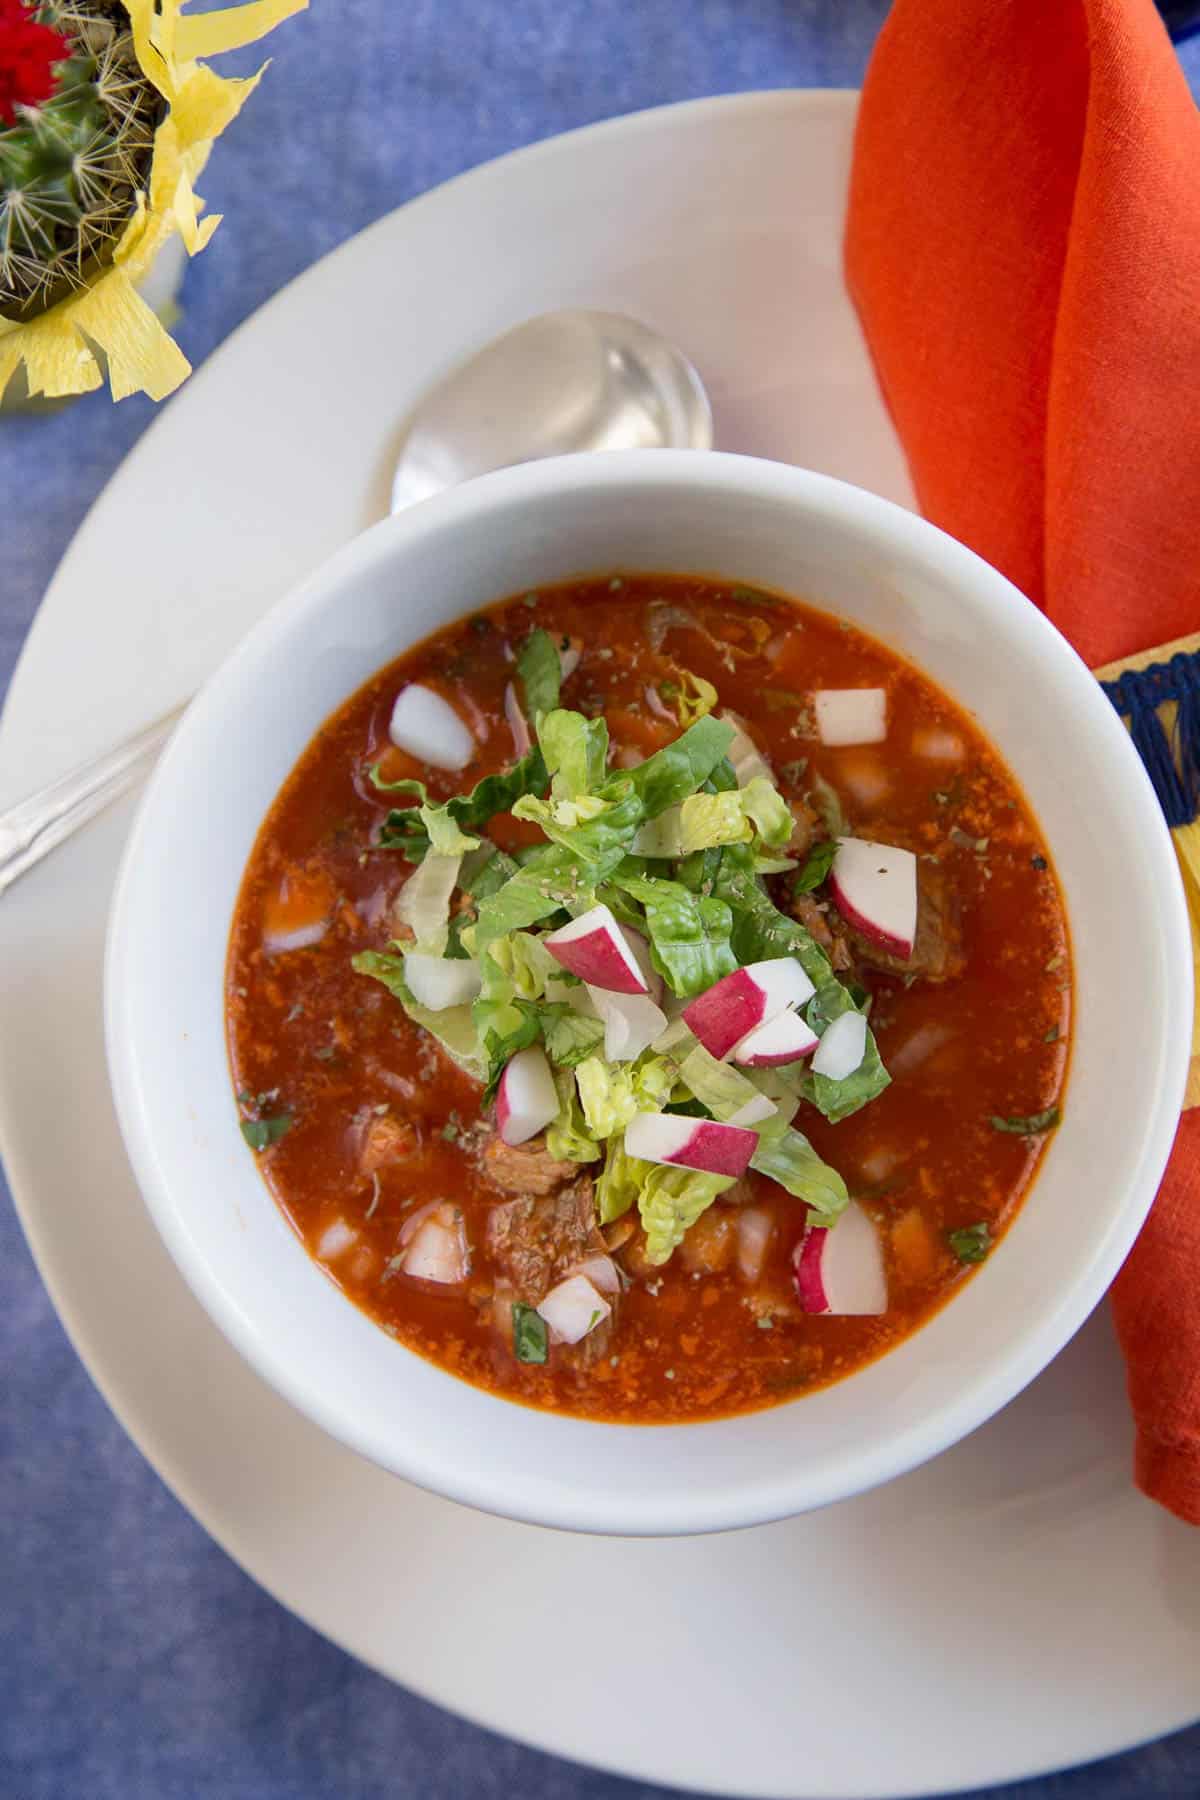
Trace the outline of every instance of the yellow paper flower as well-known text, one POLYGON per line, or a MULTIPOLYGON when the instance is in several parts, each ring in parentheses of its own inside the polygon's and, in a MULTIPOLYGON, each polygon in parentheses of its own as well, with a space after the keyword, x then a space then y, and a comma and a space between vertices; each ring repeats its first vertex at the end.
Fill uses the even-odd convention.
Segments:
POLYGON ((206 246, 221 219, 217 214, 200 222, 203 203, 193 189, 215 140, 238 113, 264 71, 242 80, 220 78, 199 59, 254 43, 286 18, 305 8, 308 0, 253 0, 201 14, 185 15, 182 1, 121 0, 129 17, 137 61, 143 74, 167 108, 155 131, 146 190, 137 194, 133 211, 106 264, 45 310, 30 317, 0 316, 0 397, 14 373, 23 365, 30 397, 64 398, 100 387, 105 364, 114 400, 142 391, 158 401, 176 389, 190 372, 190 365, 137 288, 166 242, 178 231, 190 256, 206 246))

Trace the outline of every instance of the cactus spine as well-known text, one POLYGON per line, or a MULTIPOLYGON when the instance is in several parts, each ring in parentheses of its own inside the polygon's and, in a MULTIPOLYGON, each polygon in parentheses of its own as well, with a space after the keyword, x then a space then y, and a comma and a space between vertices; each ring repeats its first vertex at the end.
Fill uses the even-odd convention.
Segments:
POLYGON ((65 39, 66 58, 57 68, 53 94, 38 104, 15 106, 13 124, 0 124, 0 314, 12 319, 29 318, 88 281, 95 270, 108 262, 134 207, 137 193, 146 184, 161 101, 137 64, 127 16, 119 0, 23 0, 30 17, 65 39))

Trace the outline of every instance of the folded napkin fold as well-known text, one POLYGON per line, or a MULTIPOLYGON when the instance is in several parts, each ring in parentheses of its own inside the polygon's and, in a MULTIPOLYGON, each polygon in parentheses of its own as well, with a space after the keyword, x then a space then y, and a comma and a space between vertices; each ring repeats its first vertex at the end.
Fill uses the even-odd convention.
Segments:
MULTIPOLYGON (((846 242, 846 274, 925 515, 983 555, 1037 602, 1092 665, 1124 658, 1200 627, 1200 118, 1152 0, 896 0, 867 73, 858 125, 846 242)), ((1155 1209, 1112 1292, 1137 1428, 1136 1477, 1143 1490, 1189 1521, 1200 1522, 1200 1110, 1185 1113, 1155 1209)))

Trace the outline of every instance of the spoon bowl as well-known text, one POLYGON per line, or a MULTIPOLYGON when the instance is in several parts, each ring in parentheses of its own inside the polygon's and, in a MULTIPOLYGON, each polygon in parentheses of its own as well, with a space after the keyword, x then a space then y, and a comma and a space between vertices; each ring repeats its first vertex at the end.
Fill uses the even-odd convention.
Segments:
POLYGON ((392 513, 495 469, 577 451, 660 448, 711 450, 713 438, 711 406, 699 375, 680 349, 638 320, 611 312, 565 309, 531 318, 495 339, 439 380, 413 410, 400 444, 391 497, 392 513))

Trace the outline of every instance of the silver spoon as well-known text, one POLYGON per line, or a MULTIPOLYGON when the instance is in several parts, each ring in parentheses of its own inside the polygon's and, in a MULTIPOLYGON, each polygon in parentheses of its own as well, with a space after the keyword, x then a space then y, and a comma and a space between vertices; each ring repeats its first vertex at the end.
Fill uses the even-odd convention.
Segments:
MULTIPOLYGON (((413 410, 403 431, 392 490, 391 513, 490 470, 572 451, 630 448, 712 448, 712 412, 700 377, 681 351, 645 325, 617 313, 562 309, 528 320, 491 342, 432 387, 413 410)), ((186 708, 182 707, 0 814, 0 893, 135 783, 162 749, 186 708)))

